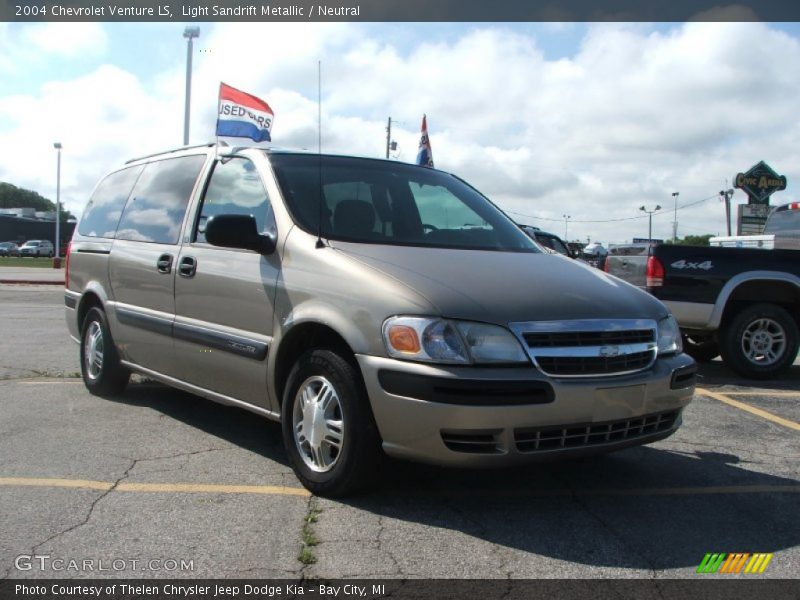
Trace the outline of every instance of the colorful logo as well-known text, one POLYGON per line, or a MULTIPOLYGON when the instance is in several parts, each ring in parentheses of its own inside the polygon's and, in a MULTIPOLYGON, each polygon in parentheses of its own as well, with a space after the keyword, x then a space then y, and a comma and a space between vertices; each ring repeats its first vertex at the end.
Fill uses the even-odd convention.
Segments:
POLYGON ((712 574, 710 573, 733 574, 745 573, 747 574, 764 573, 773 556, 773 553, 707 553, 697 569, 697 573, 712 574))

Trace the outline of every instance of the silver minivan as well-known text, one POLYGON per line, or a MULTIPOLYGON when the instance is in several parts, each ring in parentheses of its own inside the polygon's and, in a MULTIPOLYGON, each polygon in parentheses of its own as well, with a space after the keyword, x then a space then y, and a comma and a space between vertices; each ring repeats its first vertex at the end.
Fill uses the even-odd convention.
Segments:
POLYGON ((83 379, 90 392, 101 395, 122 393, 132 372, 222 403, 237 406, 282 423, 286 451, 299 480, 314 493, 333 496, 351 493, 369 481, 382 454, 443 465, 492 467, 560 456, 600 453, 663 439, 680 427, 682 411, 694 394, 695 364, 682 350, 679 329, 663 304, 644 292, 576 261, 545 253, 500 210, 460 178, 438 170, 383 160, 211 145, 187 148, 133 160, 99 181, 72 239, 67 266, 66 317, 71 334, 79 344, 83 379))

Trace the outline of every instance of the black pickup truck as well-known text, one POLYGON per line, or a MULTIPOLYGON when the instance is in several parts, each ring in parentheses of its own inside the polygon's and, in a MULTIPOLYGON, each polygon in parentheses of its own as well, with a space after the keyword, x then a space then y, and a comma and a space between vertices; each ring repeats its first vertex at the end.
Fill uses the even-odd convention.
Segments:
POLYGON ((675 316, 684 335, 684 350, 699 361, 708 361, 720 355, 728 366, 743 376, 758 379, 776 378, 789 369, 798 354, 800 311, 800 251, 780 249, 772 250, 741 248, 658 245, 644 245, 638 249, 630 246, 612 250, 606 260, 604 270, 651 293, 665 303, 675 316))

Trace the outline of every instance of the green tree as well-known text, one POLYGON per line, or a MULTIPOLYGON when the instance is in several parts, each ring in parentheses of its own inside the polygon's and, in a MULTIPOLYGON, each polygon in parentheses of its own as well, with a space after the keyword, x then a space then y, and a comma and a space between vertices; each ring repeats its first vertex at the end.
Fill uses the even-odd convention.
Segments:
MULTIPOLYGON (((42 196, 38 193, 34 191, 18 187, 10 183, 4 182, 0 182, 0 208, 33 208, 37 211, 55 211, 56 207, 55 203, 42 196)), ((63 208, 63 203, 61 203, 61 220, 64 221, 75 218, 72 214, 63 208)))
POLYGON ((671 240, 666 240, 665 245, 674 245, 701 246, 710 246, 709 239, 715 235, 713 234, 705 234, 703 235, 688 235, 683 238, 679 238, 676 243, 671 240))

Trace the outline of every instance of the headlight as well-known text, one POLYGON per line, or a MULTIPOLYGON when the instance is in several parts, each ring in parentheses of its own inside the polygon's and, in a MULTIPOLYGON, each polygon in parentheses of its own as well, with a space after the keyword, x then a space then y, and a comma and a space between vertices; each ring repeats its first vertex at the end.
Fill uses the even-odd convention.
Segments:
POLYGON ((671 315, 658 322, 658 355, 676 354, 683 351, 681 334, 677 323, 673 316, 671 315))
POLYGON ((524 363, 529 361, 515 337, 507 330, 498 326, 480 323, 421 317, 391 317, 383 324, 383 337, 388 354, 395 358, 428 362, 452 364, 471 364, 524 363))

